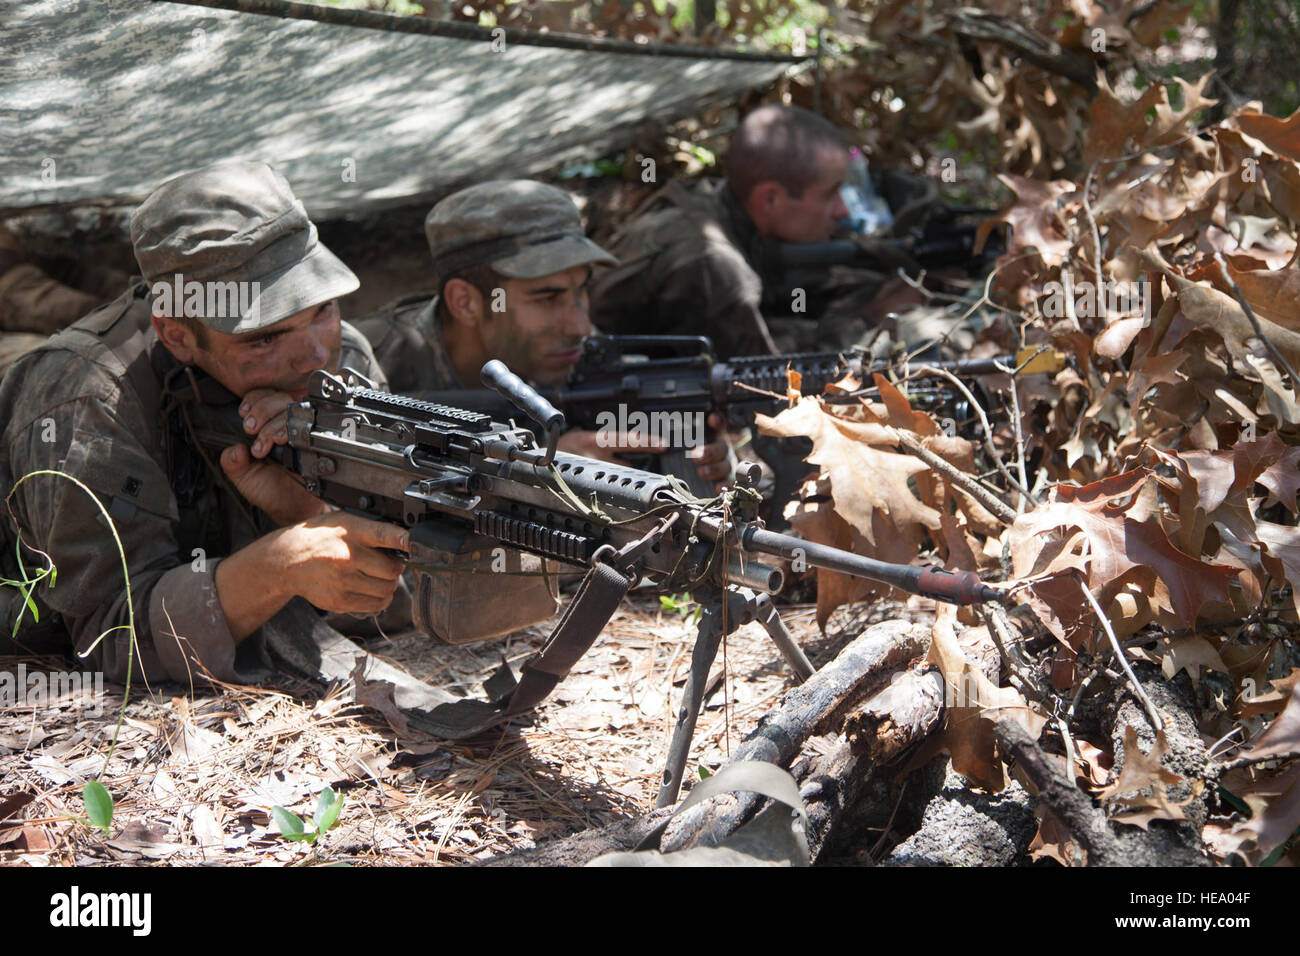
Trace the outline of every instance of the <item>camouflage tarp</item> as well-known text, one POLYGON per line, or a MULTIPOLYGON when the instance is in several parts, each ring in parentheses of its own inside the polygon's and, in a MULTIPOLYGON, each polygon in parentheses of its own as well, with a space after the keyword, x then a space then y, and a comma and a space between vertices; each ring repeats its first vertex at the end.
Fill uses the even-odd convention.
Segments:
POLYGON ((666 58, 507 44, 502 52, 485 42, 405 34, 237 13, 151 0, 0 0, 0 211, 88 203, 134 203, 169 175, 225 158, 265 159, 280 168, 316 219, 431 198, 469 182, 500 176, 527 176, 597 157, 631 142, 637 125, 648 119, 669 120, 777 77, 788 64, 714 59, 666 58))

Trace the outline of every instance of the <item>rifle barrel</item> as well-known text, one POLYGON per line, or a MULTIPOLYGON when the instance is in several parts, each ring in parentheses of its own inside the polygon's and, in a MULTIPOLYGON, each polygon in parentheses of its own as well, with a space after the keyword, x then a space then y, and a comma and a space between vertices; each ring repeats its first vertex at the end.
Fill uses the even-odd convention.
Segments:
POLYGON ((1001 594, 981 581, 974 573, 966 571, 952 572, 943 570, 887 563, 787 535, 768 531, 752 525, 742 533, 741 542, 744 549, 791 559, 799 552, 810 565, 885 583, 905 591, 952 603, 967 604, 1002 600, 1001 594))

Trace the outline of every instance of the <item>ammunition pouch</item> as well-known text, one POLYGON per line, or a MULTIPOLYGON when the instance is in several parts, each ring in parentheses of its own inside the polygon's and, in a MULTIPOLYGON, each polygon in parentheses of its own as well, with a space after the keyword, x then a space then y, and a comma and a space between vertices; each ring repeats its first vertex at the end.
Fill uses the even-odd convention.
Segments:
POLYGON ((425 524, 413 532, 413 619, 416 627, 438 643, 458 645, 490 639, 552 618, 558 606, 551 589, 556 586, 555 575, 542 558, 505 547, 493 539, 477 534, 461 535, 429 534, 425 524))

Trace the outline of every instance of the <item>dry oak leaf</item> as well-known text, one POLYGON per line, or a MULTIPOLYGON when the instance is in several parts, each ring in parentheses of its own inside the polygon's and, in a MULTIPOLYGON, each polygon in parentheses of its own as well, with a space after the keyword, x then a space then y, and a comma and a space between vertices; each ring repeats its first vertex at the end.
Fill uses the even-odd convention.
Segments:
POLYGON ((1090 589, 1098 594, 1130 574, 1154 585, 1153 604, 1170 611, 1186 624, 1193 624, 1200 609, 1207 601, 1227 602, 1227 586, 1237 571, 1231 567, 1207 564, 1178 550, 1155 520, 1136 521, 1124 513, 1151 473, 1147 468, 1140 468, 1079 487, 1059 485, 1052 490, 1049 501, 1018 517, 1010 530, 1009 543, 1016 577, 1025 577, 1035 566, 1039 556, 1058 532, 1081 532, 1087 540, 1086 551, 1057 566, 1075 566, 1086 573, 1090 589))
MULTIPOLYGON (((1142 249, 1136 253, 1147 267, 1162 272, 1170 281, 1183 315, 1196 326, 1217 331, 1237 364, 1242 365, 1252 350, 1246 343, 1258 336, 1236 298, 1208 285, 1193 282, 1173 269, 1158 253, 1151 249, 1142 249)), ((1257 316, 1262 331, 1293 368, 1300 364, 1300 333, 1261 316, 1257 316)))
POLYGON ((1233 830, 1233 835, 1244 837, 1253 844, 1260 855, 1267 854, 1290 838, 1300 824, 1300 763, 1292 763, 1280 773, 1260 777, 1251 792, 1237 792, 1252 810, 1251 818, 1233 830))
MULTIPOLYGON (((873 536, 880 546, 873 546, 840 516, 830 502, 823 501, 813 503, 795 502, 785 510, 793 529, 807 540, 892 563, 909 563, 919 551, 921 542, 915 526, 901 530, 895 527, 883 513, 877 511, 872 518, 873 536)), ((819 628, 823 627, 837 608, 873 597, 886 595, 891 590, 887 585, 818 567, 816 572, 817 588, 816 618, 819 628)))
POLYGON ((1039 827, 1028 848, 1031 859, 1035 861, 1046 858, 1054 859, 1065 867, 1086 865, 1086 852, 1078 845, 1072 832, 1060 822, 1047 806, 1041 802, 1036 805, 1036 815, 1040 818, 1039 827))
POLYGON ((1022 696, 1014 689, 997 687, 965 657, 955 633, 956 607, 940 603, 932 629, 932 640, 927 660, 939 668, 945 683, 947 700, 956 703, 945 707, 942 741, 951 754, 953 767, 977 785, 991 792, 1000 791, 1005 785, 1004 769, 998 757, 993 727, 997 720, 1008 717, 1024 727, 1036 740, 1047 720, 1031 709, 1022 696))
MULTIPOLYGON (((1276 714, 1281 712, 1292 698, 1292 691, 1300 680, 1300 668, 1293 668, 1286 677, 1276 678, 1270 681, 1274 688, 1271 692, 1248 698, 1243 696, 1241 700, 1241 717, 1257 716, 1261 714, 1276 714)), ((1273 650, 1269 644, 1254 646, 1267 655, 1273 650)), ((1233 677, 1240 676, 1235 671, 1233 677)))
POLYGON ((1220 656, 1216 648, 1204 638, 1196 635, 1188 635, 1180 637, 1163 639, 1162 673, 1165 678, 1172 680, 1180 670, 1186 670, 1194 686, 1199 686, 1200 669, 1214 670, 1225 674, 1229 673, 1229 669, 1220 656))
POLYGON ((1287 118, 1282 119, 1254 111, 1241 111, 1234 116, 1235 124, 1242 132, 1266 145, 1272 152, 1285 156, 1292 160, 1300 161, 1300 108, 1287 118))
POLYGON ((1236 477, 1233 487, 1250 491, 1252 483, 1257 481, 1271 492, 1276 499, 1294 511, 1296 489, 1300 486, 1300 447, 1287 446, 1275 431, 1253 441, 1239 440, 1231 449, 1236 477))
POLYGON ((1089 164, 1101 158, 1115 158, 1130 151, 1133 146, 1142 142, 1148 131, 1147 114, 1166 95, 1161 85, 1150 85, 1135 102, 1127 103, 1118 98, 1104 75, 1098 77, 1098 89, 1088 113, 1089 128, 1085 143, 1084 162, 1089 164))
POLYGON ((1300 685, 1293 684, 1284 709, 1269 725, 1262 735, 1247 748, 1241 752, 1239 756, 1254 759, 1300 754, 1300 685))
POLYGON ((1161 766, 1161 758, 1169 756, 1170 752, 1164 730, 1157 731, 1154 745, 1150 753, 1143 753, 1139 746, 1137 730, 1132 724, 1125 727, 1122 768, 1115 782, 1100 791, 1098 795, 1104 803, 1114 802, 1125 794, 1136 793, 1150 787, 1157 788, 1182 782, 1182 776, 1161 766))
POLYGON ((1263 560, 1265 565, 1276 578, 1285 580, 1291 585, 1293 602, 1300 613, 1300 528, 1277 524, 1261 520, 1256 523, 1257 538, 1264 546, 1266 550, 1263 560))
POLYGON ((913 475, 927 470, 928 466, 914 457, 876 448, 871 445, 894 445, 897 439, 896 432, 887 426, 872 423, 847 421, 827 412, 818 398, 805 397, 773 418, 756 416, 761 433, 783 437, 803 436, 812 439, 813 450, 806 460, 819 466, 830 481, 836 511, 874 547, 876 546, 874 514, 880 510, 900 529, 910 525, 920 525, 930 530, 939 530, 940 520, 938 511, 917 499, 907 481, 913 475))
POLYGON ((874 373, 873 378, 888 415, 889 424, 899 428, 910 430, 922 436, 937 436, 943 433, 937 424, 929 415, 913 409, 905 395, 880 373, 874 373))
POLYGON ((1012 233, 1005 258, 1018 258, 1030 247, 1036 248, 1044 264, 1050 267, 1061 265, 1072 247, 1072 242, 1061 227, 1061 212, 1058 206, 1060 196, 1077 191, 1077 185, 1067 180, 1044 182, 1009 174, 999 174, 998 179, 1017 196, 1017 201, 997 217, 981 223, 977 229, 975 243, 977 249, 981 249, 991 231, 1000 223, 1010 224, 1012 233))

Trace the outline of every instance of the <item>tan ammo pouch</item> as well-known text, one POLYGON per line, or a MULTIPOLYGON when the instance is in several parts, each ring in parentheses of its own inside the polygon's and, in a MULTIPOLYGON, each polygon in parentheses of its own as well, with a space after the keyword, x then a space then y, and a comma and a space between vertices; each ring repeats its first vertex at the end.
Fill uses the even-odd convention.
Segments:
POLYGON ((544 559, 503 546, 497 540, 468 532, 460 537, 448 535, 421 536, 423 547, 414 568, 413 618, 416 627, 440 643, 458 645, 494 638, 553 617, 558 605, 551 592, 558 586, 553 567, 547 567, 544 559))

